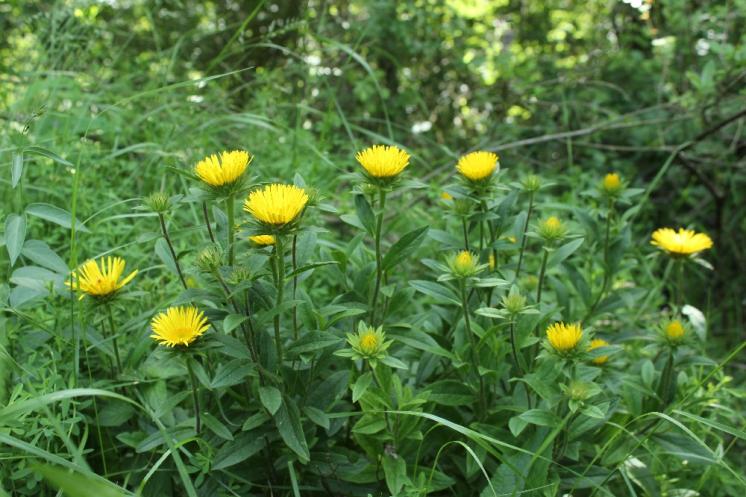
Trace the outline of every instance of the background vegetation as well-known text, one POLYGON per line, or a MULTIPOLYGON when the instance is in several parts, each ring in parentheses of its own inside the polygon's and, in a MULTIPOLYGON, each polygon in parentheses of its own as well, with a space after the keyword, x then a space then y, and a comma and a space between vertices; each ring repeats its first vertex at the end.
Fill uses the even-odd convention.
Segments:
MULTIPOLYGON (((745 430, 742 346, 746 228, 744 189, 746 55, 743 0, 711 1, 424 0, 187 2, 172 0, 86 2, 10 1, 0 4, 0 102, 4 244, 0 290, 0 495, 56 495, 42 480, 68 481, 64 466, 86 476, 95 473, 142 495, 333 495, 490 495, 522 492, 535 495, 733 495, 743 490, 745 430), (663 264, 651 256, 649 234, 659 226, 688 226, 711 234, 716 247, 705 257, 711 266, 686 272, 686 301, 706 315, 706 335, 689 366, 680 397, 697 402, 683 405, 656 439, 636 430, 614 435, 612 414, 574 460, 519 481, 505 461, 522 468, 538 452, 546 423, 532 424, 523 441, 507 421, 527 408, 515 397, 491 418, 471 418, 468 392, 432 389, 441 376, 431 351, 400 340, 394 353, 409 364, 424 363, 401 377, 411 396, 431 395, 400 409, 452 421, 456 426, 427 438, 419 456, 415 445, 400 447, 349 435, 356 420, 342 415, 359 408, 339 373, 350 361, 316 349, 320 376, 293 393, 300 399, 304 390, 338 402, 295 415, 310 448, 289 451, 252 389, 245 394, 237 385, 257 379, 248 369, 237 382, 214 377, 231 363, 224 357, 206 372, 204 390, 224 392, 224 401, 210 407, 214 423, 202 438, 189 431, 190 402, 182 368, 155 352, 146 327, 154 312, 186 299, 162 241, 157 217, 136 207, 153 191, 189 196, 168 218, 178 257, 188 267, 207 240, 199 204, 188 200, 195 182, 178 174, 209 153, 243 147, 257 157, 251 167, 262 180, 301 181, 317 191, 321 204, 304 221, 313 235, 309 260, 339 263, 316 269, 303 280, 303 321, 340 339, 354 328, 364 303, 355 286, 370 273, 372 259, 355 216, 355 152, 374 143, 395 143, 413 154, 407 175, 425 187, 396 193, 387 212, 388 243, 424 224, 434 229, 397 275, 404 304, 389 310, 389 322, 429 334, 439 349, 456 350, 437 330, 460 321, 457 311, 408 287, 406 282, 438 278, 420 259, 439 259, 456 246, 440 232, 460 233, 439 197, 459 156, 474 149, 498 152, 506 186, 534 172, 553 185, 538 198, 540 214, 561 213, 587 241, 576 255, 578 270, 594 275, 603 207, 592 194, 605 173, 616 170, 638 194, 624 208, 628 243, 615 288, 634 288, 603 309, 595 326, 608 332, 629 356, 620 363, 643 389, 654 355, 633 341, 649 331, 667 303, 663 264), (117 308, 117 332, 128 353, 126 373, 112 380, 107 373, 112 344, 100 335, 100 315, 65 292, 60 282, 81 261, 113 252, 141 271, 130 299, 117 308), (133 398, 144 408, 82 392, 80 387, 133 398), (524 448, 529 455, 489 444, 483 436, 524 448), (576 481, 577 472, 590 475, 592 483, 576 481)), ((562 302, 568 268, 551 273, 553 302, 562 302)), ((526 200, 517 196, 504 231, 509 236, 526 200)), ((526 274, 537 274, 542 257, 538 247, 527 259, 526 274)), ((424 434, 438 423, 418 416, 412 429, 424 434)), ((194 270, 189 284, 205 286, 194 270)), ((655 410, 641 406, 630 418, 655 410)), ((222 223, 220 205, 211 213, 222 223)), ((606 388, 626 382, 616 377, 606 388)))

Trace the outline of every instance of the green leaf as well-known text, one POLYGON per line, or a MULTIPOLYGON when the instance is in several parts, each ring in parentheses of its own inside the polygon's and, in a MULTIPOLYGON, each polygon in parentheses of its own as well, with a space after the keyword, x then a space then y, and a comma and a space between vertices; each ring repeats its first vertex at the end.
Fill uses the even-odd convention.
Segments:
POLYGON ((319 409, 312 406, 304 406, 302 410, 308 417, 312 422, 325 429, 330 429, 330 422, 329 418, 326 413, 319 409))
MULTIPOLYGON (((72 229, 73 221, 72 215, 68 211, 52 205, 44 203, 35 203, 27 206, 26 209, 26 213, 44 220, 54 223, 67 229, 72 229)), ((79 220, 75 219, 75 230, 81 232, 90 233, 90 230, 82 224, 79 220)))
POLYGON ((155 252, 158 257, 164 264, 168 270, 174 274, 178 274, 176 263, 172 255, 167 243, 165 239, 161 237, 156 241, 155 246, 155 252))
POLYGON ((224 332, 228 334, 230 333, 244 322, 250 318, 244 315, 234 314, 229 314, 224 318, 223 322, 223 326, 224 332))
POLYGON ((11 266, 13 266, 22 251, 26 234, 26 222, 25 217, 15 214, 9 214, 6 219, 5 224, 5 242, 9 257, 11 266))
POLYGON ((54 252, 45 242, 38 240, 26 240, 22 249, 22 255, 37 264, 60 274, 68 274, 70 271, 65 261, 54 252))
POLYGON ((297 409, 294 403, 286 401, 282 403, 274 418, 276 425, 281 437, 288 448, 290 448, 300 459, 303 464, 310 460, 310 454, 297 409))
POLYGON ((366 231, 370 236, 374 236, 375 230, 375 216, 369 203, 366 197, 362 194, 354 195, 354 202, 357 216, 360 222, 366 231))
POLYGON ((371 435, 380 432, 386 428, 385 420, 381 417, 366 414, 361 417, 352 429, 353 432, 366 435, 371 435))
POLYGON ((24 162, 23 151, 12 152, 11 175, 11 187, 15 189, 22 177, 24 168, 24 162))
POLYGON ((259 396, 263 406, 265 407, 270 414, 274 416, 276 414, 282 403, 282 396, 280 392, 276 387, 268 386, 259 387, 259 396))
POLYGON ((216 389, 235 385, 243 382, 246 377, 253 373, 253 367, 244 360, 240 359, 236 359, 224 364, 220 364, 210 385, 211 389, 216 389))
POLYGON ((249 431, 259 427, 271 419, 264 411, 260 411, 246 419, 242 426, 242 431, 249 431))
POLYGON ((383 259, 382 264, 383 271, 390 269, 408 257, 417 249, 424 239, 429 228, 428 226, 424 226, 408 233, 401 237, 387 252, 383 259))
POLYGON ((371 372, 367 372, 359 376, 352 388, 352 401, 357 402, 367 390, 371 383, 372 383, 373 377, 371 372))
POLYGON ((287 278, 291 278, 293 277, 314 269, 320 267, 339 264, 339 261, 322 261, 305 265, 299 268, 287 275, 287 278))
POLYGON ((310 352, 339 344, 343 342, 341 338, 336 336, 330 332, 316 331, 311 331, 306 333, 289 347, 288 346, 287 353, 290 354, 301 354, 310 352))
POLYGON ((255 434, 246 432, 239 435, 231 442, 224 445, 217 451, 212 467, 213 470, 218 470, 230 467, 240 463, 259 452, 264 447, 266 442, 264 437, 257 437, 255 434))
POLYGON ((553 413, 544 409, 532 409, 521 413, 518 417, 530 424, 541 426, 557 426, 561 421, 561 419, 553 413))
POLYGON ((210 429, 214 434, 221 438, 225 440, 233 440, 234 438, 232 434, 228 428, 220 421, 209 413, 204 411, 202 414, 202 419, 206 427, 210 429))
POLYGON ((584 238, 578 238, 563 245, 549 254, 546 267, 547 270, 557 265, 574 253, 584 242, 584 238))
POLYGON ((453 291, 446 287, 437 283, 425 280, 414 280, 409 282, 410 286, 411 286, 420 292, 431 297, 435 298, 437 302, 460 305, 460 301, 457 296, 453 291))
POLYGON ((55 153, 47 149, 41 147, 35 146, 31 146, 24 149, 24 152, 42 156, 50 159, 62 165, 69 167, 74 167, 74 164, 64 159, 55 153))
POLYGON ((406 473, 406 463, 403 458, 395 455, 387 454, 383 457, 382 465, 387 486, 392 496, 398 496, 404 485, 408 480, 406 473))
POLYGON ((106 483, 96 480, 91 479, 90 477, 55 466, 47 465, 35 465, 35 469, 54 487, 62 491, 68 497, 127 497, 133 495, 113 483, 106 483))

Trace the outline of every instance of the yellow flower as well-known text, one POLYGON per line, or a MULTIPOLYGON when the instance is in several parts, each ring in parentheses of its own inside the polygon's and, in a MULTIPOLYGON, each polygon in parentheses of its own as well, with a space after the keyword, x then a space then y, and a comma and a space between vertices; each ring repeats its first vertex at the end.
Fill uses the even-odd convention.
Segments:
POLYGON ((375 353, 380 346, 382 342, 382 337, 380 336, 371 328, 365 332, 360 336, 360 340, 359 345, 360 349, 364 354, 371 355, 375 353))
POLYGON ((244 204, 244 210, 249 213, 256 219, 263 223, 276 226, 282 226, 295 220, 303 211, 308 201, 308 196, 303 189, 293 185, 279 184, 271 184, 250 193, 244 204))
MULTIPOLYGON (((76 289, 94 297, 104 297, 111 296, 133 279, 137 275, 137 270, 133 271, 129 275, 122 279, 122 275, 125 269, 126 263, 122 258, 108 256, 99 261, 89 260, 82 264, 72 275, 72 281, 66 282, 69 287, 76 289)), ((79 296, 82 299, 84 295, 79 296)))
POLYGON ((653 233, 651 243, 671 255, 678 256, 683 256, 695 254, 713 247, 713 243, 709 236, 703 233, 697 233, 691 230, 680 228, 678 232, 671 228, 660 228, 653 233))
POLYGON ((562 239, 566 235, 567 230, 562 221, 555 216, 550 216, 550 217, 539 223, 538 232, 546 241, 554 241, 562 239))
POLYGON ((617 193, 621 190, 622 186, 620 175, 616 173, 610 173, 606 174, 602 182, 602 188, 605 193, 609 195, 613 195, 617 193))
POLYGON ((443 200, 449 201, 453 199, 453 196, 447 192, 443 191, 440 196, 443 200))
POLYGON ((169 307, 165 312, 160 313, 153 318, 151 325, 153 334, 149 336, 161 344, 170 347, 181 345, 187 346, 193 342, 208 330, 210 326, 207 319, 202 311, 193 306, 188 306, 180 307, 169 307))
POLYGON ((201 161, 194 167, 194 171, 201 181, 213 187, 217 187, 232 184, 238 180, 249 165, 251 158, 248 152, 236 150, 238 151, 226 151, 222 152, 218 155, 212 154, 201 161))
POLYGON ((582 330, 580 324, 567 324, 561 322, 550 325, 547 329, 546 334, 549 342, 555 351, 561 354, 566 354, 574 350, 582 338, 582 330))
MULTIPOLYGON (((600 338, 596 338, 591 340, 588 351, 591 351, 598 348, 607 346, 610 344, 605 340, 600 338)), ((602 365, 608 361, 608 355, 601 355, 592 359, 592 363, 598 365, 602 365)))
POLYGON ((264 246, 273 245, 275 242, 275 237, 272 235, 257 235, 253 236, 250 236, 249 239, 252 242, 258 245, 264 246))
POLYGON ((404 151, 395 146, 374 145, 356 154, 355 158, 362 166, 369 175, 375 178, 391 178, 400 174, 409 164, 410 155, 404 151))
POLYGON ((463 250, 458 253, 449 261, 449 265, 452 271, 456 276, 464 278, 474 275, 477 271, 477 265, 478 261, 476 255, 467 250, 463 250))
POLYGON ((459 173, 471 181, 481 181, 491 176, 498 166, 498 157, 495 153, 483 151, 477 151, 465 155, 460 158, 456 167, 459 173))
POLYGON ((680 320, 672 320, 665 325, 664 331, 667 338, 672 342, 678 342, 682 340, 685 334, 685 329, 680 320))

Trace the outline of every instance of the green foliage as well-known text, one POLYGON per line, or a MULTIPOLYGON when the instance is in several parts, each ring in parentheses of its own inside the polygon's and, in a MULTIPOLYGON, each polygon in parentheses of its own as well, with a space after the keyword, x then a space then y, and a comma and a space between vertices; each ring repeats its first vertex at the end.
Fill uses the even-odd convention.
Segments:
POLYGON ((0 5, 0 95, 2 190, 0 272, 0 495, 284 496, 565 495, 738 495, 746 486, 742 456, 746 449, 743 370, 734 365, 743 349, 744 140, 744 0, 730 2, 470 1, 178 2, 6 2, 0 5), (269 246, 248 242, 258 228, 240 207, 249 190, 272 181, 299 185, 311 196, 307 210, 269 246), (107 255, 121 256, 138 275, 110 300, 80 299, 65 283, 82 261, 107 255), (187 348, 166 349, 149 338, 151 317, 173 305, 194 305, 204 312, 212 328, 187 348), (243 148, 256 157, 228 199, 205 194, 191 168, 207 154, 243 148), (411 154, 410 164, 396 181, 368 185, 354 159, 355 152, 375 143, 395 144, 411 154), (650 233, 659 226, 690 227, 713 236, 714 249, 682 261, 649 246, 650 233), (457 158, 474 149, 500 153, 500 172, 477 188, 456 175, 457 158), (582 324, 583 336, 570 350, 559 350, 546 340, 546 327, 558 321, 582 324), (685 339, 667 340, 664 327, 673 318, 684 322, 685 339), (614 171, 622 177, 618 187, 604 188, 603 176, 614 171), (604 338, 610 345, 588 350, 592 338, 604 338), (472 254, 465 267, 456 263, 464 249, 472 254))

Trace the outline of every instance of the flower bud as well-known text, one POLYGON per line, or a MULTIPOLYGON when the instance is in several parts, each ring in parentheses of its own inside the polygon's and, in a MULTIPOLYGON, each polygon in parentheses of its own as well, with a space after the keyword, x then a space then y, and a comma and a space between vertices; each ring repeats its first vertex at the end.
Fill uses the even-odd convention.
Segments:
POLYGON ((601 189, 603 193, 611 197, 616 196, 620 193, 623 188, 623 185, 619 174, 615 173, 608 173, 604 178, 601 184, 601 189))
POLYGON ((222 265, 222 252, 218 246, 212 245, 200 251, 196 260, 196 265, 201 272, 212 273, 218 270, 222 265))
POLYGON ((527 176, 521 181, 524 191, 528 193, 533 193, 537 191, 541 188, 541 182, 540 178, 536 175, 531 174, 527 176))
POLYGON ((686 329, 680 320, 670 320, 664 327, 664 331, 666 339, 671 343, 674 344, 680 343, 684 338, 686 333, 686 329))
POLYGON ((553 242, 561 240, 567 234, 567 229, 562 221, 555 216, 552 216, 542 221, 541 221, 538 227, 538 234, 547 242, 553 242))
POLYGON ((143 199, 144 205, 151 211, 155 213, 163 214, 169 211, 171 207, 171 202, 169 197, 165 193, 161 192, 154 192, 148 196, 143 199))
POLYGON ((462 278, 467 278, 476 274, 478 267, 478 261, 475 255, 468 251, 464 250, 453 256, 448 262, 450 268, 455 277, 462 278))
POLYGON ((519 290, 514 285, 511 289, 508 295, 502 297, 502 304, 505 309, 511 316, 515 316, 524 310, 526 305, 526 297, 520 294, 519 290))

